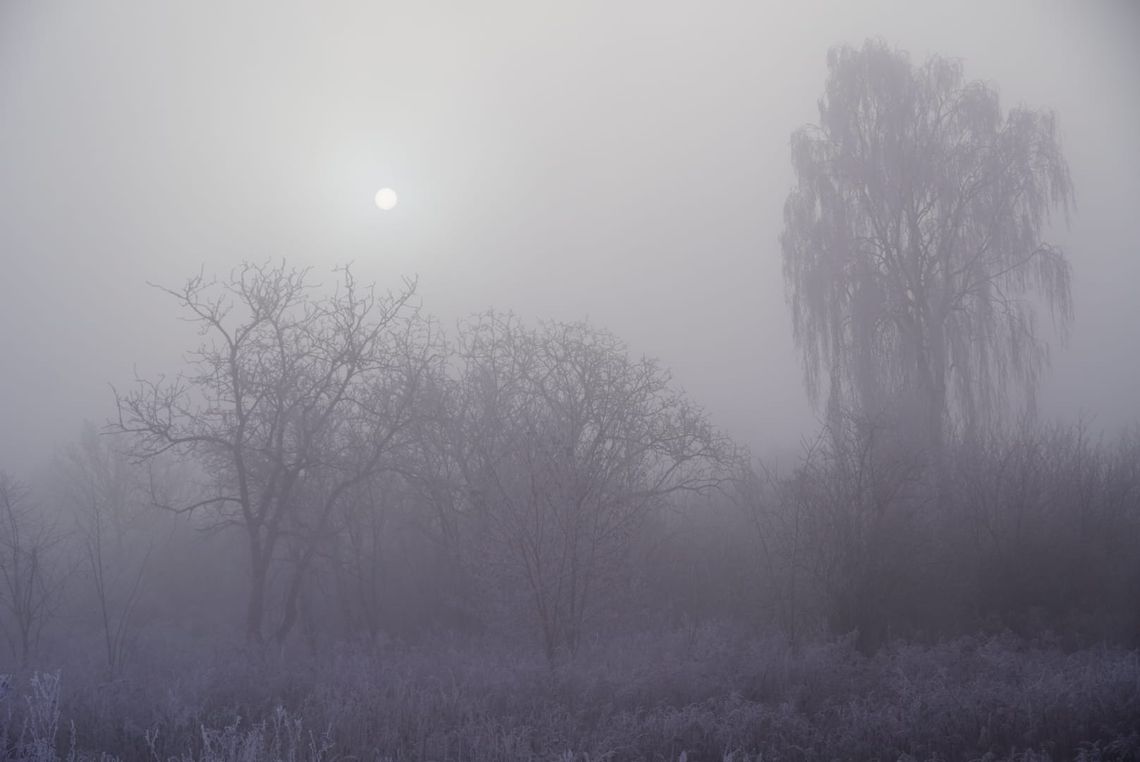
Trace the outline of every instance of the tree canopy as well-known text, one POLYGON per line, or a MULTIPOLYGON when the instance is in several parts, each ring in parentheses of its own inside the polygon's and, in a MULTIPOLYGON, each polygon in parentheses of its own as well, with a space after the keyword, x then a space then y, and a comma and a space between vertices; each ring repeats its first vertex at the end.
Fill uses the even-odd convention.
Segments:
POLYGON ((781 247, 795 340, 803 355, 806 385, 816 403, 824 394, 831 412, 846 408, 877 416, 891 404, 921 426, 928 443, 938 445, 953 424, 971 430, 1000 415, 1011 391, 1018 389, 1030 405, 1049 351, 1037 325, 1037 306, 1047 305, 1057 325, 1064 329, 1072 315, 1069 266, 1060 248, 1041 239, 1052 212, 1070 210, 1074 192, 1052 113, 1018 106, 1004 113, 996 90, 984 82, 964 80, 961 62, 936 56, 916 67, 906 54, 870 40, 860 49, 843 46, 829 52, 827 86, 819 105, 820 121, 795 131, 790 145, 796 182, 786 201, 781 247))
POLYGON ((340 269, 341 282, 332 294, 315 292, 310 271, 293 269, 284 263, 245 263, 225 281, 193 277, 180 290, 165 289, 203 336, 203 344, 190 357, 190 370, 184 377, 139 380, 137 388, 118 396, 118 431, 134 433, 134 455, 144 460, 169 451, 197 460, 209 477, 202 499, 168 507, 181 512, 204 509, 214 512, 217 527, 237 526, 245 531, 249 549, 250 581, 246 628, 249 641, 262 642, 275 569, 288 557, 290 569, 274 637, 282 642, 296 623, 298 600, 307 572, 334 528, 339 507, 365 480, 392 467, 406 449, 421 390, 436 361, 428 327, 411 303, 415 282, 406 282, 404 290, 383 295, 359 286, 347 268, 340 269))

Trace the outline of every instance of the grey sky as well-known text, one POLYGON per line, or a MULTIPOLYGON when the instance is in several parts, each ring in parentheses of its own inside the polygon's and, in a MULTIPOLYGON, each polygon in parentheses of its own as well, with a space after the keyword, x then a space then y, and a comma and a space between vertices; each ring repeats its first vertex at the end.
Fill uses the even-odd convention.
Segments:
POLYGON ((144 283, 177 284, 200 267, 223 273, 244 258, 285 257, 323 270, 350 259, 361 277, 394 286, 401 274, 419 273, 424 307, 446 323, 491 305, 530 317, 587 318, 623 336, 635 352, 658 356, 726 431, 761 450, 794 444, 814 427, 790 337, 777 240, 792 176, 787 143, 793 129, 816 118, 828 47, 877 35, 921 59, 934 52, 965 59, 967 75, 996 84, 1006 106, 1019 103, 1056 109, 1077 190, 1078 208, 1070 229, 1055 231, 1073 262, 1076 321, 1068 346, 1057 346, 1042 398, 1049 415, 1091 414, 1105 427, 1140 417, 1140 11, 1130 3, 781 3, 282 3, 0 2, 0 467, 17 473, 76 435, 83 417, 102 422, 111 411, 110 384, 174 369, 194 339, 168 300, 144 283), (372 193, 386 184, 400 191, 401 205, 386 215, 372 206, 372 193))

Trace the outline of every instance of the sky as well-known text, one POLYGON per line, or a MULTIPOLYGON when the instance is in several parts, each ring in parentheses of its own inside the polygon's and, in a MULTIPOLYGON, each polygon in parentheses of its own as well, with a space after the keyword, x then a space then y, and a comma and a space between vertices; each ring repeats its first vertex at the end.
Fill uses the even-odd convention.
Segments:
POLYGON ((587 320, 624 338, 634 354, 656 356, 721 429, 762 455, 794 448, 817 427, 792 339, 778 244, 784 200, 792 186, 789 135, 817 118, 829 47, 877 36, 921 61, 932 53, 963 59, 967 76, 997 86, 1004 104, 1054 109, 1076 188, 1077 211, 1048 234, 1071 258, 1076 319, 1066 344, 1055 343, 1041 397, 1044 414, 1111 430, 1140 418, 1140 47, 1140 4, 1124 2, 504 2, 71 2, 0 0, 0 468, 18 476, 78 436, 84 418, 103 424, 114 411, 111 386, 175 370, 197 340, 170 300, 147 283, 176 286, 201 270, 224 275, 244 259, 280 258, 324 272, 350 261, 358 278, 397 288, 403 275, 417 275, 423 307, 446 325, 491 306, 530 319, 587 320), (375 208, 372 194, 385 185, 399 191, 400 204, 388 213, 375 208))

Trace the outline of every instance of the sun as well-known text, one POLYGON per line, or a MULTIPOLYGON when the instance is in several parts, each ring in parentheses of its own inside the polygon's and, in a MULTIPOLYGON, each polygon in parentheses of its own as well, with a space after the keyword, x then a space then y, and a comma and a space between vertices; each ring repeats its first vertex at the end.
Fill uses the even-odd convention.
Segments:
POLYGON ((395 191, 391 188, 381 188, 375 195, 374 200, 376 205, 380 210, 387 211, 391 210, 398 204, 398 197, 395 191))

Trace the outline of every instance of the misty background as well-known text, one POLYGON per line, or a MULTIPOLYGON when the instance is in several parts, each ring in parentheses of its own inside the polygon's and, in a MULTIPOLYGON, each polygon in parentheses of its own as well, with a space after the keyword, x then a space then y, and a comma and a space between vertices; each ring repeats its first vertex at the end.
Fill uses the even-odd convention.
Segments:
POLYGON ((26 761, 517 760, 1140 760, 1140 63, 1140 5, 1131 2, 487 3, 112 3, 0 0, 0 758, 26 761), (373 201, 382 187, 400 194, 394 210, 373 201), (1039 416, 1021 415, 1036 390, 1039 416))
POLYGON ((27 473, 76 436, 84 418, 102 424, 114 411, 110 387, 175 369, 195 338, 168 298, 145 283, 176 286, 201 269, 223 275, 244 259, 284 258, 322 273, 349 261, 359 279, 397 288, 401 276, 418 274, 423 308, 445 325, 490 306, 531 319, 588 320, 628 341, 632 353, 657 357, 718 427, 762 456, 792 452, 819 424, 807 401, 791 336, 777 237, 792 176, 788 140, 793 130, 816 119, 829 47, 877 36, 921 62, 934 53, 964 59, 966 76, 997 86, 1005 109, 1017 104, 1055 110, 1078 204, 1069 229, 1059 222, 1043 237, 1063 245, 1072 265, 1076 318, 1067 345, 1052 340, 1052 371, 1044 375, 1040 405, 1045 418, 1085 416, 1108 431, 1140 417, 1140 214, 1139 8, 1132 3, 722 3, 700 8, 680 3, 381 3, 103 4, 5 1, 0 9, 0 463, 13 474, 27 473), (397 189, 401 204, 389 214, 376 210, 371 197, 383 185, 397 189))

